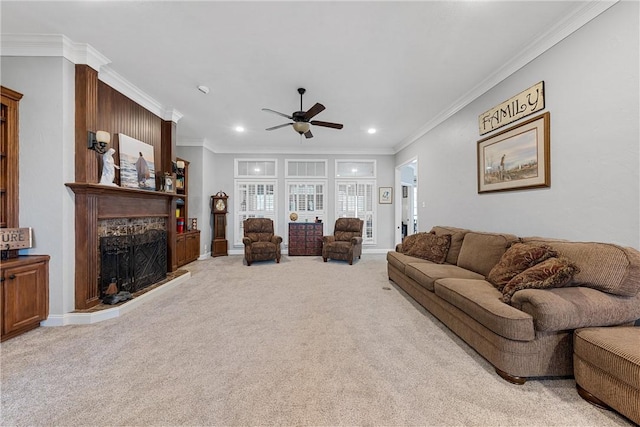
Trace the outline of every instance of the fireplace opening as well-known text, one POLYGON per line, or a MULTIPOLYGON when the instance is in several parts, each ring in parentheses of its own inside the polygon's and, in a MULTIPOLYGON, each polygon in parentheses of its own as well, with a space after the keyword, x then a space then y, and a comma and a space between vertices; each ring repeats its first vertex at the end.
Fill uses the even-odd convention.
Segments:
POLYGON ((100 299, 108 303, 123 301, 130 298, 130 295, 166 278, 167 268, 167 233, 163 230, 151 229, 139 234, 115 235, 100 237, 100 275, 99 279, 100 293, 100 299), (114 293, 122 298, 113 298, 114 293))

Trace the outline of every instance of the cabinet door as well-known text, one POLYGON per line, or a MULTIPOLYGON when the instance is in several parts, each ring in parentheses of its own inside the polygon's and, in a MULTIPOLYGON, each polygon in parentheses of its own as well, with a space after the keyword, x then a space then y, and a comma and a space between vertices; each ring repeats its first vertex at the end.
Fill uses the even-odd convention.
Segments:
POLYGON ((187 258, 186 237, 184 234, 179 234, 176 239, 177 266, 183 265, 187 263, 187 258))
POLYGON ((199 233, 194 233, 187 235, 186 240, 187 263, 188 262, 196 261, 199 256, 199 248, 200 244, 199 233))
POLYGON ((27 330, 38 326, 41 321, 45 320, 48 314, 48 280, 46 263, 41 262, 37 263, 3 269, 2 274, 3 279, 2 284, 2 336, 22 330, 27 330))

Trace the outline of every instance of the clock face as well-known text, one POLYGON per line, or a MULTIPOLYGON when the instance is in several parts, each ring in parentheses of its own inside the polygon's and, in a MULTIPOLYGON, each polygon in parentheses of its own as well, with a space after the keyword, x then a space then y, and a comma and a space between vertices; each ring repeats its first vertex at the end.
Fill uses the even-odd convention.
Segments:
POLYGON ((215 205, 215 209, 218 211, 224 211, 226 206, 224 201, 222 199, 218 199, 215 205))

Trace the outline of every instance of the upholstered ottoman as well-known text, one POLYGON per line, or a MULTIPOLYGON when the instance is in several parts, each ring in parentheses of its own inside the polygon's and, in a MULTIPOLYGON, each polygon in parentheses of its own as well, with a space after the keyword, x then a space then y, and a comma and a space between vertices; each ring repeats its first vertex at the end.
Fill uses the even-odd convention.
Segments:
POLYGON ((574 373, 578 392, 582 398, 598 406, 614 409, 634 422, 640 425, 640 327, 627 326, 629 327, 610 327, 588 328, 576 330, 574 334, 574 373))

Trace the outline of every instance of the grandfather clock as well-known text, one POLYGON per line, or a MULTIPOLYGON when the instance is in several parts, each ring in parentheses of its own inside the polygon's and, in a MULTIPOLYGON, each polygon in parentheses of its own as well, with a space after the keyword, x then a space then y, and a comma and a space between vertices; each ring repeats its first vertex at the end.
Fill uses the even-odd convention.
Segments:
POLYGON ((228 211, 228 195, 221 191, 212 197, 212 212, 214 219, 213 223, 214 225, 214 237, 211 245, 212 251, 212 257, 223 256, 227 256, 228 254, 227 250, 226 229, 226 215, 228 211))

